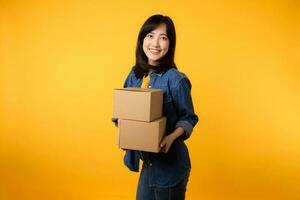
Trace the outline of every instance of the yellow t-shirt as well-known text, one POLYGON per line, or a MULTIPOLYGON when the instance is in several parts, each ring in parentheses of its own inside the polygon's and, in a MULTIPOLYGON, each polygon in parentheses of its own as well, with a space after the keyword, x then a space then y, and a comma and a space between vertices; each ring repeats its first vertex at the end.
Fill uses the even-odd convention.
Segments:
POLYGON ((141 88, 148 88, 148 87, 150 80, 150 73, 151 73, 150 71, 148 75, 143 77, 141 88))

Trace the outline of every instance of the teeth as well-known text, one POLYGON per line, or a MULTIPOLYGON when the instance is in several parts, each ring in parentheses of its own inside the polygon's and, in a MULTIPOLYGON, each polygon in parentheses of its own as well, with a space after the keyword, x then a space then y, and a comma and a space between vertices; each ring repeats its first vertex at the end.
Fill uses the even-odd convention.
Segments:
POLYGON ((159 53, 161 51, 153 49, 150 49, 149 48, 150 52, 155 53, 159 53))

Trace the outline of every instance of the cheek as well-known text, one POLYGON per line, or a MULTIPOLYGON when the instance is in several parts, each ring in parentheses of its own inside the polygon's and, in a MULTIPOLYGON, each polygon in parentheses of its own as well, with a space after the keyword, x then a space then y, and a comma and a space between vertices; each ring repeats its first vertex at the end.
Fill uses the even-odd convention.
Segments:
POLYGON ((169 47, 169 42, 165 42, 164 44, 163 42, 163 49, 166 51, 168 51, 169 47))
POLYGON ((143 46, 147 46, 149 43, 149 41, 146 37, 143 41, 143 46))
POLYGON ((143 47, 144 52, 146 52, 147 48, 147 44, 145 40, 143 42, 142 48, 143 47))
POLYGON ((145 39, 143 42, 143 48, 147 48, 149 45, 149 41, 145 39))

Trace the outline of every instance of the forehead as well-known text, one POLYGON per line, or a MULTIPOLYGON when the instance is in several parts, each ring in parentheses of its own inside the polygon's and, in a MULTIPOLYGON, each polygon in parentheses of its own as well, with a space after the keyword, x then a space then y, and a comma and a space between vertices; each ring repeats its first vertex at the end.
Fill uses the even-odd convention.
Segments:
POLYGON ((151 33, 158 34, 162 34, 166 35, 167 33, 167 31, 166 24, 162 23, 163 24, 159 24, 158 27, 151 31, 151 33))

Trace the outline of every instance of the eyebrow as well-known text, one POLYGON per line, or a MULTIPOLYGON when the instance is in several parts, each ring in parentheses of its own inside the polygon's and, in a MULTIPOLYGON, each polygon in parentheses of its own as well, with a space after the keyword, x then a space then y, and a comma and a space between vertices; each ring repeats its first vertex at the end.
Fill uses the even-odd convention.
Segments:
MULTIPOLYGON (((162 33, 158 35, 162 36, 161 35, 167 36, 167 34, 163 33, 162 33)), ((152 31, 149 33, 156 34, 154 33, 156 32, 152 31)))

